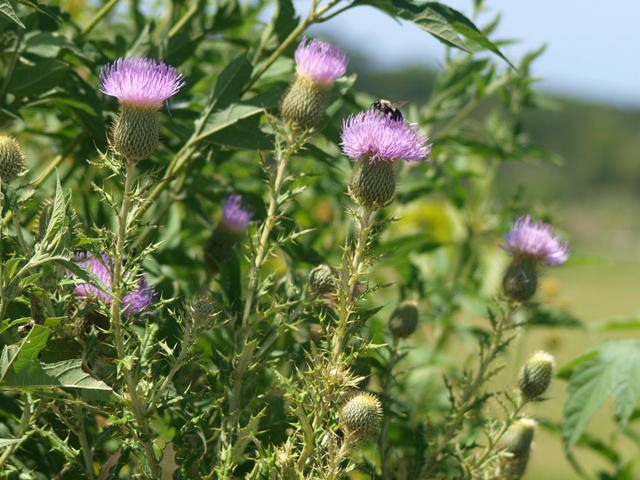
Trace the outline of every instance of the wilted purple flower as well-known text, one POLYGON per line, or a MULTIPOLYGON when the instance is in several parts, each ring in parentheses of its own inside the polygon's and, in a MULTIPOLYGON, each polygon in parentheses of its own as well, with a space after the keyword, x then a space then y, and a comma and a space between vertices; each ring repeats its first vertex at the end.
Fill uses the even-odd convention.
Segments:
POLYGON ((246 207, 240 195, 231 195, 225 199, 222 205, 222 222, 227 228, 244 233, 246 230, 250 221, 254 214, 248 207, 246 207))
POLYGON ((299 75, 316 83, 327 84, 331 84, 337 78, 345 74, 347 65, 349 60, 346 53, 340 51, 339 47, 314 39, 307 45, 307 38, 304 36, 295 53, 296 70, 299 75))
POLYGON ((101 90, 104 94, 116 97, 122 101, 142 106, 155 106, 159 108, 164 101, 178 92, 181 87, 185 85, 182 75, 178 75, 175 68, 167 65, 163 62, 157 64, 155 60, 144 58, 140 59, 127 57, 118 59, 111 65, 107 64, 100 74, 101 84, 101 90))
POLYGON ((519 217, 513 224, 510 231, 503 235, 508 247, 502 247, 517 258, 522 257, 528 258, 537 262, 553 265, 557 265, 565 262, 569 256, 569 250, 566 242, 562 242, 558 237, 553 235, 553 228, 549 225, 541 221, 537 221, 529 216, 524 217, 519 217))
MULTIPOLYGON (((153 287, 149 286, 144 275, 140 275, 138 282, 138 287, 123 298, 121 308, 124 314, 127 318, 132 314, 142 313, 144 315, 151 313, 150 306, 156 302, 155 297, 156 293, 153 287)), ((76 255, 75 262, 80 265, 89 268, 107 287, 111 288, 111 272, 110 270, 113 266, 113 260, 107 255, 102 255, 102 262, 97 259, 90 253, 81 253, 76 255)), ((80 284, 75 289, 76 296, 82 298, 97 298, 103 301, 106 305, 111 305, 112 297, 89 284, 80 284)), ((127 271, 123 275, 127 277, 127 271)))
POLYGON ((397 160, 418 161, 426 157, 431 152, 431 145, 425 145, 428 138, 407 122, 401 122, 393 120, 388 116, 381 116, 379 112, 369 110, 350 117, 343 122, 342 143, 341 142, 343 153, 351 159, 356 160, 367 156, 370 162, 379 161, 391 162, 397 160))

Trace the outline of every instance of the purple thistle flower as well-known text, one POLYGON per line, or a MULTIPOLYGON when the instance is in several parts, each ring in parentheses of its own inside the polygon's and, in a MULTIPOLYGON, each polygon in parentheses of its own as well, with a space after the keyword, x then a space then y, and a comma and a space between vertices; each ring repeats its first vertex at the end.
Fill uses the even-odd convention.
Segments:
POLYGON ((524 217, 520 217, 513 223, 510 231, 503 236, 508 246, 501 247, 517 258, 522 257, 528 258, 537 262, 552 265, 557 265, 565 262, 569 256, 569 250, 566 242, 562 242, 558 237, 553 235, 553 228, 549 225, 541 221, 537 221, 529 216, 524 217))
POLYGON ((222 205, 222 222, 227 228, 244 233, 247 229, 249 223, 254 214, 249 208, 245 206, 240 195, 231 195, 225 199, 222 205))
POLYGON ((157 64, 155 60, 144 58, 140 59, 127 57, 116 60, 112 65, 108 64, 100 72, 101 90, 104 94, 116 97, 122 101, 142 106, 155 106, 159 108, 164 101, 178 92, 181 87, 185 85, 182 75, 178 75, 175 68, 167 65, 163 62, 157 64))
POLYGON ((342 149, 344 154, 354 161, 367 156, 370 162, 379 161, 393 161, 403 159, 407 161, 419 161, 427 156, 431 150, 431 145, 425 145, 428 138, 407 122, 396 121, 387 116, 381 116, 379 112, 369 110, 343 120, 342 149))
MULTIPOLYGON (((124 315, 128 318, 133 314, 142 313, 143 316, 151 313, 150 306, 157 302, 155 298, 156 293, 153 287, 149 286, 144 275, 140 275, 138 282, 138 287, 123 298, 121 308, 124 315)), ((102 262, 97 259, 90 253, 80 253, 75 256, 75 262, 80 265, 89 268, 107 287, 111 288, 111 269, 113 266, 113 260, 107 255, 102 255, 102 262)), ((76 296, 79 298, 96 298, 111 306, 112 297, 89 284, 81 284, 75 287, 76 296)), ((127 271, 123 276, 127 277, 127 271)))
POLYGON ((296 70, 299 75, 316 83, 325 84, 332 84, 335 79, 345 74, 347 65, 349 60, 346 53, 340 51, 339 47, 314 39, 307 45, 307 38, 304 36, 295 53, 296 70))

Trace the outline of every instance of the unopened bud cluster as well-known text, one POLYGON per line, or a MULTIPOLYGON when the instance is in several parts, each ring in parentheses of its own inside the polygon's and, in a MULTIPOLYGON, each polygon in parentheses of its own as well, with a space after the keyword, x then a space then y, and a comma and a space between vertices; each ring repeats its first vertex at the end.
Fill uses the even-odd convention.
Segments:
POLYGON ((382 411, 381 404, 378 398, 368 393, 362 393, 353 397, 342 409, 340 417, 340 427, 349 435, 360 440, 364 440, 375 434, 380 426, 382 419, 382 411))
POLYGON ((308 281, 309 288, 318 295, 323 295, 335 292, 336 288, 335 286, 336 276, 334 269, 330 266, 325 264, 322 264, 312 269, 309 274, 308 281))
POLYGON ((416 301, 404 301, 393 312, 389 320, 389 327, 394 337, 401 338, 405 338, 414 333, 417 327, 419 318, 419 313, 416 301))
POLYGON ((523 418, 518 420, 512 425, 508 429, 498 443, 496 449, 500 451, 504 451, 513 455, 505 461, 500 479, 507 480, 519 480, 523 475, 526 469, 530 455, 531 446, 535 430, 536 423, 533 419, 523 418))
POLYGON ((545 393, 549 386, 552 378, 553 369, 555 365, 553 356, 543 351, 538 351, 529 359, 521 369, 518 376, 518 387, 525 399, 530 400, 535 400, 545 393))

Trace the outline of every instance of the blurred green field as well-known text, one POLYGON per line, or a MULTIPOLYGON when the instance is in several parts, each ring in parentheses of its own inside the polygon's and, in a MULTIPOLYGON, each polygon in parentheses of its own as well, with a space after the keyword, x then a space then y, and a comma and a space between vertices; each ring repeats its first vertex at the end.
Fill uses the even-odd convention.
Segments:
MULTIPOLYGON (((586 323, 590 324, 615 317, 630 318, 640 311, 640 263, 634 261, 604 260, 598 263, 566 266, 548 270, 542 286, 548 300, 568 310, 586 323)), ((528 333, 523 350, 525 358, 538 349, 545 349, 555 356, 559 368, 604 338, 640 338, 640 331, 625 331, 604 333, 593 333, 563 329, 559 330, 535 330, 528 333)), ((525 480, 571 480, 580 478, 565 458, 560 439, 540 429, 537 433, 536 444, 525 480)), ((560 420, 566 395, 566 382, 556 379, 552 384, 549 393, 550 400, 530 408, 530 413, 537 417, 543 417, 556 421, 560 420)), ((613 419, 612 402, 607 402, 590 423, 587 431, 605 439, 618 432, 613 419)), ((592 473, 595 468, 606 464, 600 458, 583 448, 576 448, 575 457, 587 472, 592 473)), ((638 448, 625 438, 619 438, 619 445, 628 458, 638 457, 638 448)), ((640 479, 640 464, 636 469, 636 475, 640 479)), ((507 374, 513 378, 515 373, 512 368, 507 374)), ((632 429, 640 432, 637 423, 632 429)))

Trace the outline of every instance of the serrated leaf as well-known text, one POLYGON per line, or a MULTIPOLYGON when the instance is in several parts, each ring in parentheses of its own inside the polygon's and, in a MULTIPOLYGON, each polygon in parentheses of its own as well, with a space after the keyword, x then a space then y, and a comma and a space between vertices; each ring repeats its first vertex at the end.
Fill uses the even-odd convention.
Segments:
POLYGON ((594 414, 599 410, 606 398, 611 396, 615 398, 615 411, 619 418, 620 427, 625 427, 640 397, 640 379, 637 374, 640 369, 640 342, 633 340, 605 340, 586 353, 597 352, 597 356, 580 364, 576 369, 571 377, 568 388, 569 398, 566 402, 564 408, 562 429, 566 450, 570 450, 580 438, 594 414))
POLYGON ((175 461, 175 456, 176 452, 173 448, 173 442, 168 442, 165 447, 162 453, 162 459, 159 463, 161 469, 162 475, 161 480, 172 480, 174 471, 179 468, 175 461))
POLYGON ((0 0, 0 14, 7 18, 9 20, 23 28, 27 28, 25 26, 18 17, 9 1, 10 0, 0 0))

